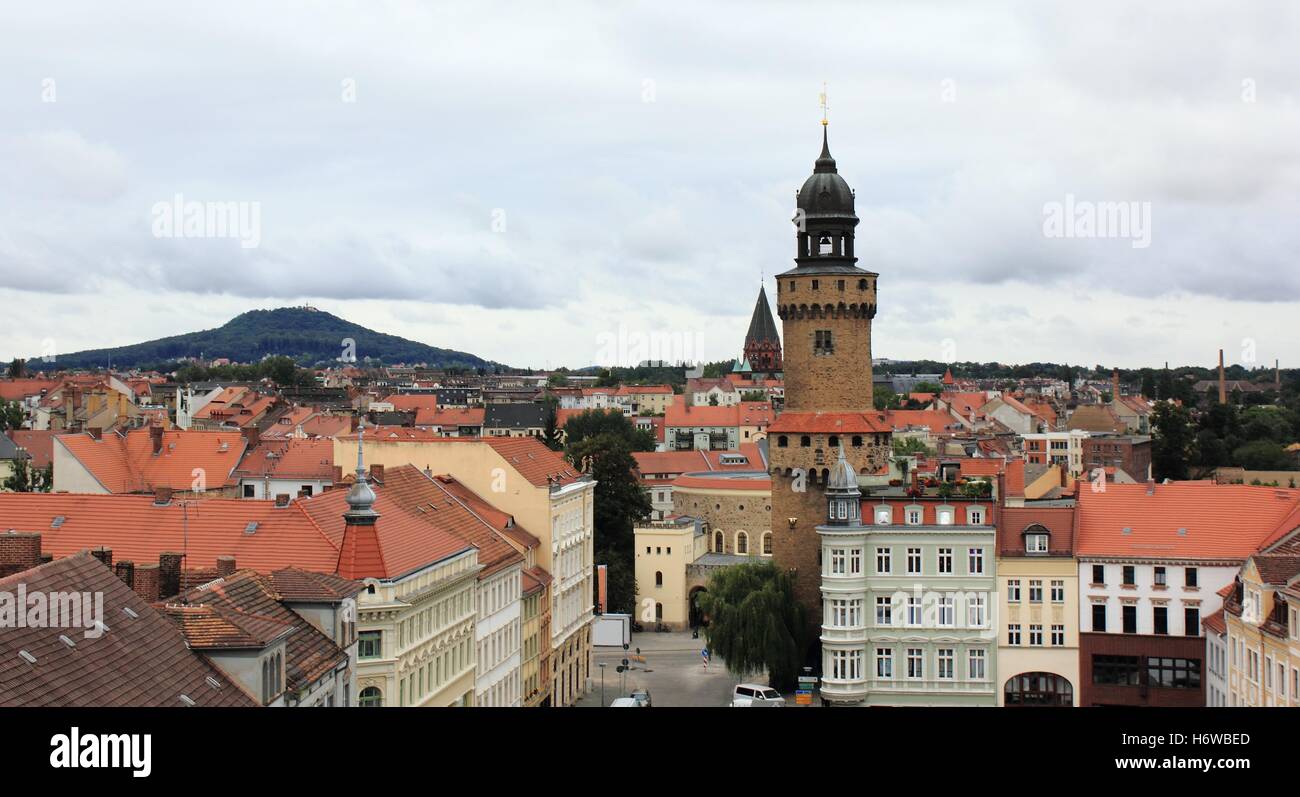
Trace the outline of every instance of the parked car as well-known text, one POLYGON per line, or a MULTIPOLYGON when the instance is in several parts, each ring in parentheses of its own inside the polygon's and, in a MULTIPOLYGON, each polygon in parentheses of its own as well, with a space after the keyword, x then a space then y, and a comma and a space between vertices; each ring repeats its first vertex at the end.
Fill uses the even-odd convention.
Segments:
POLYGON ((780 693, 770 687, 757 684, 739 684, 734 687, 731 707, 784 707, 786 702, 780 693))
POLYGON ((652 701, 649 691, 645 689, 639 689, 634 691, 630 695, 631 699, 636 700, 643 707, 652 707, 652 701))
POLYGON ((634 698, 630 697, 620 697, 611 702, 610 707, 642 707, 646 704, 643 704, 634 698))

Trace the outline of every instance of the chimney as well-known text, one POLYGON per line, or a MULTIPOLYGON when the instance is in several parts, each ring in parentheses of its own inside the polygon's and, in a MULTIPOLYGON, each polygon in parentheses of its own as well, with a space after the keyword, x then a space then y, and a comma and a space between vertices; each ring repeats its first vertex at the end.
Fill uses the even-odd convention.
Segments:
POLYGON ((333 468, 332 480, 334 485, 338 485, 342 483, 343 480, 342 475, 342 465, 334 465, 333 468))
POLYGON ((93 428, 89 428, 86 430, 92 439, 97 440, 102 440, 103 436, 103 429, 98 427, 93 428))
POLYGON ((173 493, 173 488, 166 486, 155 486, 154 491, 154 506, 166 506, 170 504, 173 493))
POLYGON ((1219 356, 1218 374, 1219 382, 1219 404, 1227 404, 1226 384, 1223 349, 1219 349, 1219 356))
POLYGON ((1113 371, 1112 380, 1112 402, 1114 403, 1119 401, 1120 393, 1120 379, 1118 370, 1116 367, 1113 371))
POLYGON ((161 426, 150 426, 150 436, 152 447, 152 452, 155 456, 161 453, 163 445, 163 430, 161 426))
POLYGON ((159 598, 169 598, 178 594, 181 589, 181 570, 183 558, 183 554, 176 552, 162 552, 159 557, 159 576, 158 580, 159 598))
POLYGON ((0 535, 0 577, 23 572, 41 564, 41 534, 32 532, 26 533, 11 530, 0 535))
POLYGON ((217 556, 216 563, 218 576, 224 578, 233 574, 236 570, 236 557, 229 555, 217 556))
POLYGON ((134 567, 134 579, 131 587, 144 600, 151 603, 159 599, 159 592, 160 570, 158 564, 148 563, 134 567))
POLYGON ((260 442, 260 430, 254 426, 250 426, 242 428, 241 432, 246 442, 246 447, 249 449, 255 448, 260 442))
POLYGON ((370 467, 370 475, 372 480, 382 485, 384 478, 384 464, 372 464, 370 467))
POLYGON ((113 569, 118 578, 124 582, 129 587, 133 587, 134 581, 134 565, 132 561, 128 560, 121 560, 114 565, 113 569))
POLYGON ((280 493, 275 496, 275 507, 280 508, 287 507, 290 501, 290 494, 280 493))
POLYGON ((1150 496, 1154 495, 1156 482, 1153 478, 1148 478, 1146 481, 1146 494, 1150 496))
POLYGON ((112 569, 113 563, 112 549, 105 546, 100 546, 91 550, 91 555, 107 567, 112 569))

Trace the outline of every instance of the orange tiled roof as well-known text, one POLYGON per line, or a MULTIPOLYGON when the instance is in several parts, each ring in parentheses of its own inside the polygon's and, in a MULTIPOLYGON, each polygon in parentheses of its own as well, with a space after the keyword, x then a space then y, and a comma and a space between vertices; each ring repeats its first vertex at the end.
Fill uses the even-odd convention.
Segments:
POLYGON ((0 379, 0 400, 11 401, 21 401, 29 397, 41 395, 42 391, 48 392, 52 391, 62 384, 61 380, 41 378, 22 378, 20 379, 0 379))
POLYGON ((10 430, 7 434, 14 443, 25 450, 31 458, 31 464, 38 468, 46 468, 52 463, 54 439, 58 432, 51 430, 10 430))
POLYGON ((652 474, 659 475, 675 475, 683 473, 702 471, 732 471, 765 470, 766 464, 762 456, 760 447, 755 443, 742 443, 738 451, 695 451, 634 452, 633 456, 637 463, 638 471, 644 476, 652 474), (744 464, 729 464, 722 461, 723 455, 741 453, 748 461, 744 464))
POLYGON ((484 441, 508 462, 528 481, 535 486, 546 486, 550 483, 564 485, 577 481, 581 475, 577 468, 564 459, 560 454, 549 449, 537 439, 532 437, 489 438, 484 441))
POLYGON ((448 407, 443 409, 431 408, 420 408, 416 409, 415 426, 427 426, 450 427, 470 426, 479 427, 483 425, 486 410, 482 407, 474 407, 464 408, 448 407))
POLYGON ((104 488, 112 493, 149 492, 160 486, 189 492, 195 479, 194 469, 202 469, 208 490, 235 483, 232 473, 242 457, 246 446, 241 434, 231 431, 166 430, 162 432, 162 444, 159 454, 154 454, 151 429, 136 429, 124 434, 106 434, 98 440, 87 433, 58 435, 57 442, 79 461, 104 488))
POLYGON ((1121 556, 1163 559, 1182 558, 1245 561, 1275 530, 1284 518, 1296 511, 1300 490, 1255 487, 1246 485, 1217 485, 1207 480, 1164 484, 1107 484, 1105 492, 1080 490, 1078 500, 1079 529, 1076 553, 1089 556, 1121 556))
POLYGON ((721 476, 714 477, 707 473, 691 473, 678 476, 673 482, 673 487, 704 489, 708 490, 771 491, 771 477, 765 473, 758 474, 752 478, 728 478, 721 476))
POLYGON ((331 440, 290 438, 282 442, 264 441, 246 453, 233 474, 237 477, 329 479, 333 476, 333 458, 334 446, 331 440))
POLYGON ((892 431, 884 413, 873 411, 866 413, 830 413, 785 411, 769 426, 768 433, 825 433, 829 434, 860 433, 883 433, 892 431))
POLYGON ((675 401, 665 409, 665 427, 738 427, 740 415, 738 405, 726 406, 687 406, 684 401, 675 401))
POLYGON ((1226 624, 1224 616, 1224 610, 1221 608, 1202 620, 1202 626, 1220 635, 1226 634, 1226 624))
POLYGON ((908 428, 927 428, 931 434, 936 435, 953 434, 966 429, 965 425, 950 412, 946 410, 889 410, 884 413, 886 423, 895 431, 904 430, 908 428))

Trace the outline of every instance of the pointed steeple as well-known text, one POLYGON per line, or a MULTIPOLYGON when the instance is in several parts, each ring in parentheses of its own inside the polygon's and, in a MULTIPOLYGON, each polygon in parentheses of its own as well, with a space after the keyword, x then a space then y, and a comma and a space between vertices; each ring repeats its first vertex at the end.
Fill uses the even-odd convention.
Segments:
POLYGON ((377 531, 376 523, 380 516, 373 507, 377 496, 369 484, 365 469, 363 456, 364 436, 364 421, 359 425, 356 480, 345 499, 349 509, 344 512, 345 528, 343 538, 339 547, 339 557, 336 567, 336 574, 350 579, 383 578, 388 575, 377 531))
POLYGON ((379 517, 373 508, 376 496, 369 484, 364 464, 363 450, 364 442, 364 419, 359 425, 357 452, 357 460, 356 479, 346 498, 349 508, 345 515, 348 519, 373 518, 379 517))
POLYGON ((759 373, 773 373, 780 372, 782 368, 782 357, 781 344, 776 325, 764 287, 760 286, 760 290, 745 340, 743 351, 743 358, 752 371, 759 373))
POLYGON ((837 166, 834 159, 829 152, 828 139, 828 126, 824 121, 823 126, 823 145, 821 153, 815 163, 814 173, 837 173, 837 166))

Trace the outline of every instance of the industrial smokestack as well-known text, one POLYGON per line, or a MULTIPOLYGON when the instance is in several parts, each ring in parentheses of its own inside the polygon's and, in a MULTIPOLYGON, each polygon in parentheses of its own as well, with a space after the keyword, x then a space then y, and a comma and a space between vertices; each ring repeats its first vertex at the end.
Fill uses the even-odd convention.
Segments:
POLYGON ((1219 349, 1219 356, 1218 374, 1219 384, 1219 404, 1227 404, 1225 369, 1224 366, 1224 356, 1223 349, 1219 349))

